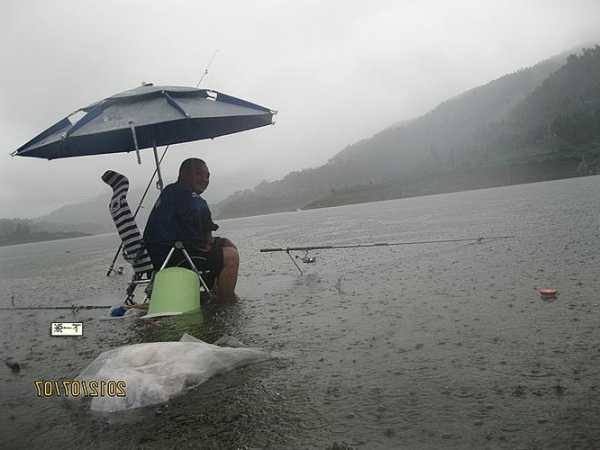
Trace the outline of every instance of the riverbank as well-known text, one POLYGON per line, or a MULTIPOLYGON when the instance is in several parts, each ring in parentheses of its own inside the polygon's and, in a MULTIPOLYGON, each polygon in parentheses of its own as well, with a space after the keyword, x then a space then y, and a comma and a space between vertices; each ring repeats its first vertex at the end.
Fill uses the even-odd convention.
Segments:
POLYGON ((502 166, 486 167, 481 167, 470 169, 463 169, 426 175, 415 178, 381 184, 375 184, 351 187, 345 190, 341 190, 304 205, 301 209, 311 209, 395 199, 464 191, 546 181, 583 176, 579 169, 582 160, 575 158, 564 158, 566 159, 537 162, 532 162, 502 166))
POLYGON ((20 236, 9 236, 0 238, 0 247, 35 242, 39 242, 73 238, 91 236, 89 233, 77 232, 33 232, 26 235, 20 236))

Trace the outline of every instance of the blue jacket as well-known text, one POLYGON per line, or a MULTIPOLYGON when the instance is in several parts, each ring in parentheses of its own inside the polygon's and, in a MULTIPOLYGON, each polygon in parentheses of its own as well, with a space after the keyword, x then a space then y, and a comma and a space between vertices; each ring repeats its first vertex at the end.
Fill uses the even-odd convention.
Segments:
POLYGON ((219 227, 212 222, 210 210, 205 200, 200 196, 194 193, 182 183, 176 182, 165 187, 153 207, 144 231, 144 242, 149 243, 169 243, 173 241, 199 240, 203 242, 208 240, 211 232, 219 227))

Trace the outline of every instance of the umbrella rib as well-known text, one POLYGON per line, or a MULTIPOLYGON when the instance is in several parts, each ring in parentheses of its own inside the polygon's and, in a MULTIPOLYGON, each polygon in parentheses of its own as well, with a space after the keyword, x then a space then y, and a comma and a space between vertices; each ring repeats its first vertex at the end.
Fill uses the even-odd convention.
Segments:
POLYGON ((70 137, 74 132, 82 127, 97 117, 104 111, 103 104, 104 103, 100 103, 93 108, 87 111, 85 115, 81 119, 76 122, 67 130, 66 129, 65 135, 63 139, 70 137))
POLYGON ((165 91, 161 91, 163 95, 166 99, 169 105, 170 105, 177 110, 187 118, 191 118, 190 114, 186 112, 180 104, 176 101, 165 91))

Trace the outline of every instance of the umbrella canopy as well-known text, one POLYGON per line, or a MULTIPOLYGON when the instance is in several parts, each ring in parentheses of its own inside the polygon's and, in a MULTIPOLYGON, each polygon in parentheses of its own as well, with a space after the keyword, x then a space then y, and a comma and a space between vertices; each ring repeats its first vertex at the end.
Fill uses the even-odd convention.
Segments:
POLYGON ((51 159, 122 152, 216 137, 272 124, 275 111, 219 92, 191 87, 146 85, 111 96, 79 110, 52 126, 16 150, 13 155, 51 159), (72 118, 78 112, 82 113, 76 121, 72 118))

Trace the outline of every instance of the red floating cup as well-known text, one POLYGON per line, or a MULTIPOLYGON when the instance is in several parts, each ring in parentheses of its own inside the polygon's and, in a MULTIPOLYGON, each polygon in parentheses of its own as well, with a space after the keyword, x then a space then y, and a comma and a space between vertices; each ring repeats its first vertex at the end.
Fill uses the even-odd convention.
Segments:
POLYGON ((551 288, 537 288, 538 293, 544 298, 552 298, 556 297, 558 292, 557 289, 551 288))

